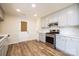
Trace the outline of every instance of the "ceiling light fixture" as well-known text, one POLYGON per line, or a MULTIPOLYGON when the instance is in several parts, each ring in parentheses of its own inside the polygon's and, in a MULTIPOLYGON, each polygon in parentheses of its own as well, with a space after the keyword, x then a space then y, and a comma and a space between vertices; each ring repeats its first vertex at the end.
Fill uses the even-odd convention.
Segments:
POLYGON ((20 9, 16 9, 17 12, 21 12, 21 10, 20 9))
POLYGON ((34 16, 37 16, 37 14, 34 14, 34 16))
POLYGON ((32 7, 35 8, 36 6, 36 4, 32 4, 32 7))

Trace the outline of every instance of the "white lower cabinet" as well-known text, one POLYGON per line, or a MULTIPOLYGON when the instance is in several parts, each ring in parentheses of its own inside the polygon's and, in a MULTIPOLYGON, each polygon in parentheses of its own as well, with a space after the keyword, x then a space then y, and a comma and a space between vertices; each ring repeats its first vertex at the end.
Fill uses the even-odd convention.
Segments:
POLYGON ((8 39, 9 38, 7 38, 3 39, 0 43, 0 56, 6 56, 6 55, 8 48, 8 41, 7 43, 8 39))
POLYGON ((40 33, 39 36, 39 41, 44 42, 46 42, 46 34, 44 33, 40 33))
POLYGON ((1 46, 0 48, 0 56, 2 56, 2 50, 3 50, 1 46))
POLYGON ((6 56, 7 50, 8 50, 8 46, 3 46, 1 47, 0 48, 0 56, 6 56))
POLYGON ((79 47, 77 47, 76 52, 76 56, 79 56, 79 47))
POLYGON ((79 56, 79 39, 77 39, 76 42, 76 56, 79 56))
POLYGON ((65 50, 68 54, 75 55, 76 55, 76 41, 73 39, 69 38, 67 39, 66 40, 66 50, 65 50))
POLYGON ((56 47, 57 49, 61 49, 60 46, 61 48, 61 44, 60 37, 59 36, 56 36, 56 47))
POLYGON ((73 55, 78 55, 79 57, 79 38, 71 37, 59 35, 56 35, 56 48, 68 54, 73 55))
POLYGON ((65 40, 63 36, 63 38, 59 36, 57 36, 56 39, 56 48, 60 50, 64 51, 66 47, 65 48, 66 44, 66 40, 65 40))
POLYGON ((65 47, 66 45, 66 41, 63 36, 62 38, 61 36, 61 44, 62 42, 61 46, 61 50, 63 51, 67 48, 65 47))

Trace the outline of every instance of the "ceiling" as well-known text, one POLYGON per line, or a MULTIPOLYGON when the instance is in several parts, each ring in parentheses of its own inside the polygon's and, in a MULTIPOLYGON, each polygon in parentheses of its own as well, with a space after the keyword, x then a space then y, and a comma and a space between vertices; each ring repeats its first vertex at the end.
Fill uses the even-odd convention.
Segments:
POLYGON ((57 11, 61 9, 70 5, 72 4, 70 3, 36 3, 36 8, 34 8, 30 5, 32 5, 32 3, 2 3, 1 5, 3 9, 5 12, 5 14, 10 15, 16 16, 20 16, 33 17, 31 18, 35 17, 33 16, 36 12, 37 16, 38 14, 37 18, 45 16, 49 14, 57 11), (22 11, 20 13, 16 11, 16 9, 20 9, 22 11))

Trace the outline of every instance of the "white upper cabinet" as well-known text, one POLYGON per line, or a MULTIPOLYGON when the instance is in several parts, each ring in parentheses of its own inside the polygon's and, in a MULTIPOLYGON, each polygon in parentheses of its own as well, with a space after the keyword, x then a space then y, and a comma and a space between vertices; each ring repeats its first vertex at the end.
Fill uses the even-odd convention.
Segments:
POLYGON ((54 14, 55 15, 50 15, 46 17, 41 19, 41 26, 44 27, 48 27, 48 24, 58 22, 58 16, 54 14))
POLYGON ((47 29, 48 25, 48 21, 49 21, 46 17, 45 19, 41 19, 41 27, 46 27, 47 29))
POLYGON ((60 27, 65 26, 78 26, 79 24, 79 16, 78 18, 79 12, 79 5, 78 4, 74 4, 61 10, 47 16, 42 19, 45 19, 40 22, 42 22, 42 26, 43 24, 46 28, 48 24, 51 23, 58 22, 58 24, 60 27))
POLYGON ((46 20, 42 19, 41 20, 41 27, 45 27, 45 22, 44 21, 46 20))
POLYGON ((58 15, 57 14, 53 14, 49 16, 48 19, 48 23, 53 23, 58 22, 58 15))
POLYGON ((78 17, 78 10, 77 12, 78 8, 78 5, 77 4, 75 5, 70 6, 72 7, 65 8, 65 9, 60 11, 59 13, 59 17, 58 22, 59 26, 74 26, 79 25, 79 21, 77 15, 78 17))

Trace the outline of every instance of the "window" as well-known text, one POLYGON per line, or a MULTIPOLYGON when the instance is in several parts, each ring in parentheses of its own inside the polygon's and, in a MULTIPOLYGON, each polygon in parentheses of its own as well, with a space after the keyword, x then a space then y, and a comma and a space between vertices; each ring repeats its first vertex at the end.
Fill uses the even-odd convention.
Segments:
POLYGON ((23 21, 21 21, 21 32, 27 31, 27 22, 23 21))

